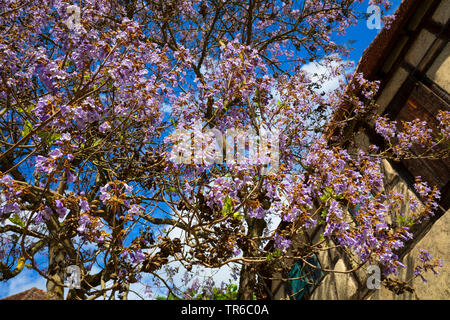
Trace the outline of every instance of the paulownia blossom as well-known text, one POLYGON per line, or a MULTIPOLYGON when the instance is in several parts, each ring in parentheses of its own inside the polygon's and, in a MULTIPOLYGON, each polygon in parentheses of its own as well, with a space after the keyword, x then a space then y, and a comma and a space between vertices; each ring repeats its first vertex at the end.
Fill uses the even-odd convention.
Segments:
MULTIPOLYGON (((347 48, 339 43, 339 37, 363 15, 357 11, 362 1, 309 0, 303 1, 200 1, 193 0, 155 1, 87 0, 74 3, 80 7, 79 21, 67 13, 72 2, 61 0, 30 1, 0 0, 0 117, 1 127, 0 184, 0 281, 18 276, 26 264, 47 279, 47 293, 64 299, 64 267, 77 264, 81 271, 81 289, 68 291, 68 299, 92 299, 114 295, 126 299, 132 285, 142 281, 155 296, 169 293, 174 296, 191 297, 201 288, 194 271, 230 267, 239 284, 238 298, 262 297, 256 270, 273 271, 274 262, 286 259, 298 233, 320 228, 321 240, 297 258, 306 258, 317 249, 326 250, 327 244, 343 248, 359 265, 379 263, 387 276, 404 267, 396 253, 412 236, 409 228, 437 210, 438 189, 417 177, 418 200, 385 190, 380 166, 382 159, 409 157, 411 147, 418 146, 430 153, 449 142, 449 112, 439 112, 439 140, 425 122, 418 120, 401 124, 373 115, 373 99, 380 84, 366 81, 361 75, 348 76, 347 48), (342 135, 326 138, 331 116, 344 100, 355 106, 354 113, 340 123, 341 127, 356 117, 375 121, 376 131, 386 140, 387 148, 372 146, 367 150, 350 150, 341 145, 342 135), (224 136, 227 131, 252 132, 261 144, 264 130, 278 131, 277 146, 250 155, 249 140, 244 144, 242 153, 231 153, 232 143, 217 143, 234 156, 217 161, 205 147, 214 137, 212 129, 224 136), (181 127, 187 131, 177 139, 196 143, 207 162, 196 159, 192 149, 182 150, 188 155, 182 163, 173 160, 181 145, 170 135, 181 127), (309 74, 303 66, 314 61, 327 70, 322 77, 309 74), (409 200, 413 215, 405 218, 399 203, 409 200), (338 89, 326 90, 325 85, 330 78, 342 80, 338 89), (277 149, 276 171, 266 168, 277 149), (175 283, 175 274, 187 270, 183 283, 175 283), (408 223, 393 223, 387 218, 395 216, 408 223)), ((388 10, 391 1, 373 0, 369 2, 388 10)), ((214 284, 210 278, 202 286, 212 293, 214 284)), ((415 271, 420 274, 429 266, 415 271)))

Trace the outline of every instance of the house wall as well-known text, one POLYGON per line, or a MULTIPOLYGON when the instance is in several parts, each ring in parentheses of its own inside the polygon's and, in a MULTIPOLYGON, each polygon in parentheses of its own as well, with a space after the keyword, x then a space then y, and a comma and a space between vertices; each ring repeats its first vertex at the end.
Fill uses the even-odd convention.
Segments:
POLYGON ((443 300, 450 300, 450 247, 449 243, 450 225, 450 214, 448 210, 446 214, 435 223, 432 228, 425 236, 402 261, 407 265, 407 269, 401 271, 398 278, 403 281, 407 281, 414 277, 413 272, 419 251, 419 249, 426 249, 436 257, 443 259, 443 267, 436 270, 440 273, 436 276, 430 271, 423 276, 427 281, 425 284, 420 277, 413 280, 412 285, 415 290, 415 294, 406 292, 400 295, 395 294, 383 287, 381 289, 374 292, 370 299, 377 300, 381 299, 386 300, 409 300, 414 299, 426 300, 430 299, 443 300))
POLYGON ((434 62, 430 69, 427 71, 426 75, 437 84, 447 92, 450 92, 450 44, 447 44, 445 48, 442 52, 434 62))
MULTIPOLYGON (((450 210, 447 210, 436 222, 425 224, 418 234, 419 241, 413 244, 409 251, 403 256, 403 263, 407 265, 406 269, 400 272, 399 279, 406 282, 413 277, 413 272, 420 249, 426 249, 435 257, 443 259, 443 268, 438 269, 439 275, 428 274, 424 277, 429 281, 425 284, 419 277, 412 282, 416 293, 407 293, 396 295, 384 288, 377 290, 368 290, 366 284, 368 276, 367 266, 350 273, 346 273, 354 267, 354 263, 348 258, 336 249, 322 252, 318 256, 323 268, 338 271, 337 273, 326 273, 322 281, 309 298, 316 299, 450 299, 450 210)), ((377 102, 378 108, 377 113, 382 114, 389 108, 410 74, 414 72, 421 72, 435 85, 443 91, 450 93, 450 46, 446 38, 427 29, 419 22, 430 17, 421 12, 416 12, 412 17, 407 26, 409 37, 404 35, 397 40, 396 47, 391 52, 392 57, 386 59, 381 69, 387 77, 378 96, 377 102)), ((416 197, 404 175, 396 170, 388 161, 383 160, 382 164, 385 180, 385 188, 404 194, 405 198, 416 197)), ((434 27, 448 25, 450 14, 450 0, 442 0, 432 15, 432 23, 434 27)), ((289 299, 288 287, 286 282, 274 281, 271 286, 276 299, 289 299)), ((354 140, 357 148, 367 149, 370 140, 368 135, 364 130, 356 133, 354 140)), ((406 201, 402 205, 402 211, 407 217, 410 213, 406 201)), ((311 232, 312 242, 316 244, 320 232, 311 232)), ((393 216, 391 222, 395 220, 393 216)))
MULTIPOLYGON (((450 210, 447 210, 442 217, 437 220, 426 234, 401 261, 408 267, 400 272, 399 279, 403 281, 408 281, 415 276, 413 272, 417 262, 420 249, 428 250, 435 257, 443 259, 443 268, 438 269, 439 274, 435 275, 430 271, 425 276, 427 283, 423 282, 421 278, 415 278, 411 283, 415 290, 415 294, 407 292, 400 295, 395 294, 385 288, 371 292, 370 299, 450 299, 450 210)), ((414 67, 416 71, 425 72, 426 76, 435 84, 448 93, 450 92, 450 47, 448 43, 437 57, 435 55, 438 49, 447 40, 439 38, 428 30, 422 29, 404 57, 404 61, 414 67), (431 66, 426 70, 426 66, 431 66)), ((400 63, 396 69, 392 71, 392 76, 383 89, 377 101, 379 114, 383 114, 407 78, 409 73, 400 63)), ((408 184, 394 169, 389 162, 383 160, 382 167, 385 177, 385 186, 409 197, 415 197, 408 184)), ((448 24, 450 13, 450 0, 443 0, 432 16, 433 21, 439 24, 448 24)), ((365 134, 359 133, 356 138, 358 146, 365 147, 368 143, 368 138, 365 134)), ((402 209, 408 217, 409 211, 406 203, 402 209)))

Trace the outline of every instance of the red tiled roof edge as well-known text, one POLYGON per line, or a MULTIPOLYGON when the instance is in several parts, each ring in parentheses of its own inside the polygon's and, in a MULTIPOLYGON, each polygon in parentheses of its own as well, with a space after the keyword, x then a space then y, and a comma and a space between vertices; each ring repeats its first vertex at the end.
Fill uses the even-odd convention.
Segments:
POLYGON ((369 47, 365 49, 357 67, 356 72, 363 73, 364 77, 369 80, 379 80, 374 78, 378 70, 395 45, 396 45, 393 40, 397 38, 406 24, 414 13, 416 8, 420 5, 420 1, 414 0, 403 0, 395 12, 395 18, 389 28, 385 27, 381 30, 369 46, 369 47))
MULTIPOLYGON (((371 43, 364 51, 359 61, 354 74, 362 73, 365 79, 372 81, 382 79, 376 79, 377 73, 385 60, 389 55, 396 43, 394 41, 401 33, 404 27, 414 13, 416 8, 420 5, 420 1, 414 0, 403 0, 400 4, 395 13, 395 18, 388 29, 386 26, 382 29, 371 43)), ((343 102, 336 110, 332 118, 331 124, 332 123, 342 120, 346 112, 350 111, 351 106, 349 103, 343 102)), ((332 136, 336 126, 332 124, 327 130, 326 136, 332 136)), ((349 84, 346 91, 348 92, 352 84, 349 84)))
POLYGON ((49 300, 49 299, 46 292, 37 288, 33 287, 33 288, 27 290, 10 296, 5 298, 1 299, 0 300, 49 300))

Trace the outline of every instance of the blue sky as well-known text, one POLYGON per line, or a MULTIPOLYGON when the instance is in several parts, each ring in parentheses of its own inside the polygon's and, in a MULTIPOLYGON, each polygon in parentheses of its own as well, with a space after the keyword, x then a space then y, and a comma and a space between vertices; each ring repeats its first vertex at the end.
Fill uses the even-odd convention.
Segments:
MULTIPOLYGON (((357 64, 363 52, 369 45, 374 39, 380 30, 374 29, 369 29, 367 26, 367 20, 359 20, 358 25, 354 26, 347 29, 347 34, 343 37, 343 41, 353 41, 355 42, 349 46, 355 49, 351 51, 350 56, 350 60, 354 61, 356 65, 357 64)), ((393 6, 387 14, 392 14, 398 7, 401 1, 399 0, 393 0, 393 6)), ((362 12, 366 12, 368 7, 368 0, 365 0, 359 7, 362 12)))
MULTIPOLYGON (((343 42, 348 41, 354 41, 351 45, 353 49, 350 54, 349 60, 354 61, 355 65, 357 64, 363 52, 373 40, 380 30, 374 29, 368 29, 366 20, 360 20, 357 26, 349 28, 347 34, 342 39, 343 42)), ((25 268, 18 276, 6 282, 0 282, 0 299, 7 296, 35 287, 45 290, 45 280, 39 277, 36 272, 29 270, 25 268)), ((393 0, 393 8, 386 14, 391 14, 397 8, 400 3, 400 0, 393 0)), ((366 0, 360 5, 360 9, 362 12, 366 12, 368 5, 368 0, 366 0)), ((136 288, 135 290, 142 293, 143 288, 136 288)), ((133 298, 132 293, 129 298, 133 298)), ((224 275, 222 272, 221 274, 222 278, 224 275)))

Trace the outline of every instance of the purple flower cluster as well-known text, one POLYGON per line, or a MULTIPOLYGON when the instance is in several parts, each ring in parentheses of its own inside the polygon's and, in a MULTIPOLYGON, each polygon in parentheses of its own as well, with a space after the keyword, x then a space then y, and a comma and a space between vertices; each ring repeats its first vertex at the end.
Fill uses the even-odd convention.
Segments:
POLYGON ((83 213, 78 221, 78 226, 77 230, 78 234, 82 237, 82 239, 91 241, 95 243, 102 244, 105 240, 105 236, 108 234, 103 230, 104 224, 98 217, 89 216, 89 214, 83 213))
POLYGON ((445 139, 450 139, 450 111, 440 110, 439 109, 438 113, 437 117, 436 117, 439 122, 440 132, 445 139))
POLYGON ((324 237, 331 237, 334 233, 341 234, 350 228, 349 227, 348 223, 343 220, 343 212, 339 205, 338 201, 332 200, 325 219, 326 223, 325 229, 324 234, 323 232, 324 237))
POLYGON ((57 200, 55 201, 56 205, 56 212, 59 216, 60 218, 64 218, 65 216, 69 211, 70 210, 65 207, 63 202, 59 200, 57 200))
POLYGON ((385 117, 380 117, 382 116, 376 118, 375 128, 376 132, 383 136, 383 138, 389 141, 396 135, 397 128, 396 127, 396 121, 390 121, 385 117))
MULTIPOLYGON (((120 181, 113 181, 115 182, 110 182, 100 188, 100 194, 99 199, 105 204, 109 203, 109 201, 113 201, 111 200, 117 201, 127 195, 123 192, 129 193, 132 193, 133 187, 128 185, 127 183, 120 181)), ((124 200, 123 198, 122 201, 124 200)))
POLYGON ((20 195, 22 194, 22 191, 17 191, 13 186, 14 182, 10 175, 2 175, 0 179, 0 223, 12 214, 16 214, 20 213, 21 209, 19 203, 18 203, 20 195))
POLYGON ((125 261, 129 261, 134 264, 139 264, 143 262, 145 260, 146 256, 142 249, 137 249, 133 250, 126 250, 122 251, 121 256, 125 261))
POLYGON ((287 239, 283 237, 277 233, 275 233, 274 238, 274 247, 281 250, 282 252, 286 252, 286 251, 291 245, 291 240, 287 239))
POLYGON ((44 206, 44 208, 38 211, 36 217, 34 218, 34 222, 38 225, 45 221, 46 221, 50 218, 53 213, 52 209, 47 206, 44 206))
MULTIPOLYGON (((64 160, 64 155, 63 151, 59 148, 54 148, 48 154, 48 158, 40 155, 36 156, 35 161, 35 172, 38 174, 49 175, 55 172, 59 162, 64 160)), ((73 160, 73 156, 71 153, 67 153, 66 155, 69 162, 73 160)))
POLYGON ((419 219, 422 218, 428 219, 428 215, 434 215, 434 213, 439 207, 438 201, 440 200, 441 195, 439 190, 435 185, 433 188, 429 187, 427 182, 422 180, 421 176, 418 176, 414 185, 415 190, 419 195, 420 199, 424 206, 421 211, 417 220, 421 220, 419 219))
POLYGON ((433 270, 431 271, 436 275, 439 273, 435 269, 443 266, 442 261, 442 259, 433 259, 433 256, 426 250, 420 249, 419 251, 418 258, 421 265, 418 265, 414 267, 414 272, 413 272, 416 277, 420 276, 423 282, 427 282, 423 275, 425 273, 429 270, 433 270))

